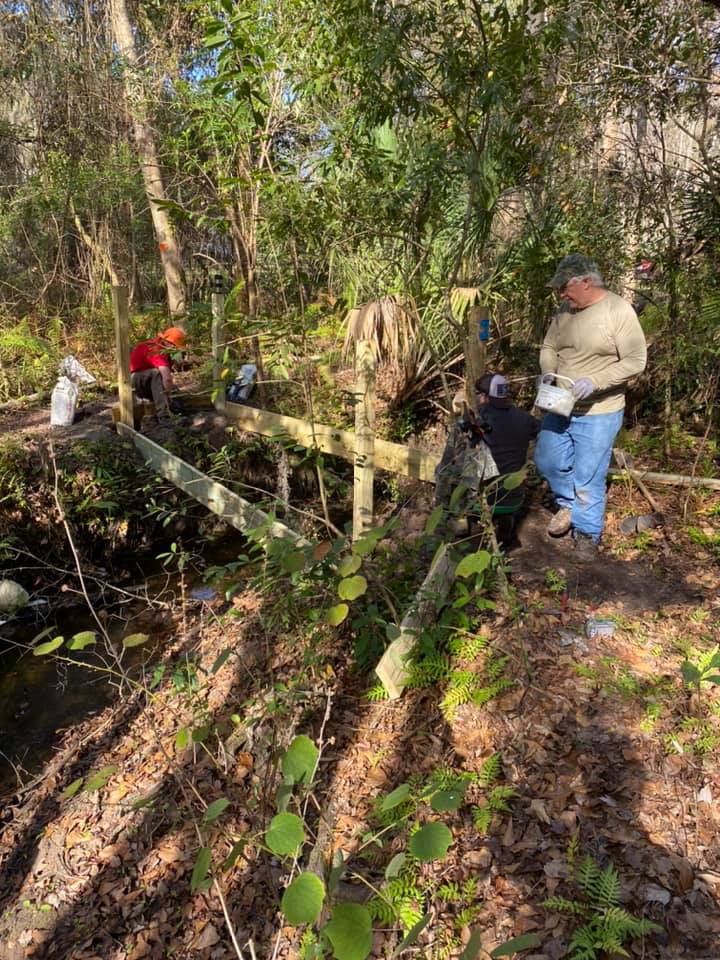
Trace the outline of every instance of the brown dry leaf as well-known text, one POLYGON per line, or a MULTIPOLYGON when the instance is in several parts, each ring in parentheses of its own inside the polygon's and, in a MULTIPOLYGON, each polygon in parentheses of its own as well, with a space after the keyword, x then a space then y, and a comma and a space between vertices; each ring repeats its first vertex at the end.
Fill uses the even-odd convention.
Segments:
POLYGON ((135 946, 129 955, 127 960, 141 960, 145 957, 148 956, 151 951, 151 946, 147 941, 143 933, 140 933, 135 946))
POLYGON ((549 825, 551 821, 546 808, 545 801, 539 798, 534 798, 531 802, 528 808, 528 812, 533 814, 542 822, 549 825))
POLYGON ((313 559, 316 561, 321 561, 329 553, 332 548, 332 543, 328 541, 318 543, 314 548, 313 553, 313 559))
POLYGON ((513 827, 513 823, 512 818, 509 817, 505 832, 501 841, 503 846, 507 848, 512 847, 514 840, 513 827))
POLYGON ((81 843, 85 843, 92 838, 86 831, 72 830, 67 833, 66 835, 64 844, 67 849, 81 843))
POLYGON ((208 923, 199 935, 195 939, 192 945, 193 949, 199 950, 208 948, 213 946, 219 942, 220 936, 216 928, 212 923, 208 923))
POLYGON ((179 861, 185 859, 185 850, 174 842, 170 841, 159 847, 156 851, 161 860, 168 865, 179 861))
POLYGON ((113 804, 117 804, 129 793, 129 789, 122 781, 113 789, 107 797, 107 802, 113 804))

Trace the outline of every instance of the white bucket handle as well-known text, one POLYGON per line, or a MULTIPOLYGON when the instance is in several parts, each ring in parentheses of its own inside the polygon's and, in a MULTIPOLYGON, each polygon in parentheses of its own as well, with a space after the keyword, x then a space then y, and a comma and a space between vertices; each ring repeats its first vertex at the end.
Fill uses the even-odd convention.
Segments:
POLYGON ((547 376, 551 376, 557 379, 565 380, 573 386, 575 382, 573 379, 566 376, 555 373, 546 373, 538 375, 538 380, 542 383, 543 378, 547 376))

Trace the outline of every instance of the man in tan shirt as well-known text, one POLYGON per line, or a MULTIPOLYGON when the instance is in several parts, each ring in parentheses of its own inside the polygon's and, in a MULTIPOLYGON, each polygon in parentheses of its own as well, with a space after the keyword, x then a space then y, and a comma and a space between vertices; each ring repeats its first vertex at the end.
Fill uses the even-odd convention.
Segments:
MULTIPOLYGON (((575 405, 569 417, 549 412, 544 418, 535 451, 535 463, 553 491, 558 508, 547 529, 552 536, 562 536, 573 530, 577 559, 583 561, 593 559, 603 530, 606 498, 606 477, 615 436, 622 425, 626 382, 644 369, 646 361, 646 343, 637 315, 630 304, 606 288, 597 264, 581 254, 570 254, 561 261, 549 284, 563 298, 561 308, 551 322, 541 350, 540 365, 546 382, 553 382, 555 375, 571 379, 575 405)), ((568 384, 566 379, 557 381, 562 387, 568 384)))

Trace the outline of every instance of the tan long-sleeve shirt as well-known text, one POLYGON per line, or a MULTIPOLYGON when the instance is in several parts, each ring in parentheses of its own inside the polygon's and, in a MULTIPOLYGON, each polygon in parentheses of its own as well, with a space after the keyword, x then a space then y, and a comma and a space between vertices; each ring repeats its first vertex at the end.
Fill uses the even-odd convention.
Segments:
MULTIPOLYGON (((541 349, 540 362, 542 373, 553 373, 575 380, 588 376, 596 385, 597 389, 587 400, 577 402, 573 411, 575 415, 608 413, 623 409, 625 404, 625 387, 628 380, 644 370, 646 362, 646 342, 640 323, 632 306, 616 294, 606 290, 606 295, 599 301, 581 310, 571 311, 566 303, 552 320, 541 349)), ((557 381, 560 386, 569 386, 566 381, 557 381)))

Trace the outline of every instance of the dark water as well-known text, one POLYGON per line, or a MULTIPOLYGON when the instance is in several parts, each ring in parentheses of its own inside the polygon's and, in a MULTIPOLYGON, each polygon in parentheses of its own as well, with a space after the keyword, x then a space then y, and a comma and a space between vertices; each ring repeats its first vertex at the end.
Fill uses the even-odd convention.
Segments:
MULTIPOLYGON (((0 626, 0 792, 2 798, 38 773, 59 747, 64 730, 102 710, 118 697, 117 678, 91 668, 112 665, 97 623, 85 604, 54 611, 51 597, 48 605, 36 608, 46 613, 31 621, 13 619, 0 626), (68 638, 87 629, 98 634, 96 646, 82 651, 65 651, 64 645, 56 652, 78 661, 80 665, 66 664, 52 655, 36 657, 29 651, 38 634, 47 629, 43 642, 58 636, 68 638)), ((144 601, 132 599, 96 609, 113 644, 119 649, 125 636, 132 633, 146 633, 151 638, 146 644, 125 650, 121 663, 132 674, 139 675, 144 664, 157 661, 170 634, 172 606, 182 598, 178 572, 164 573, 162 561, 154 554, 139 561, 135 584, 142 583, 149 597, 158 597, 168 606, 158 607, 144 601)), ((243 553, 244 542, 234 534, 225 540, 204 549, 202 556, 195 556, 185 570, 185 597, 197 606, 214 593, 203 580, 203 573, 210 567, 230 562, 243 553)))

